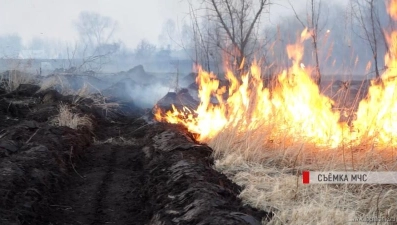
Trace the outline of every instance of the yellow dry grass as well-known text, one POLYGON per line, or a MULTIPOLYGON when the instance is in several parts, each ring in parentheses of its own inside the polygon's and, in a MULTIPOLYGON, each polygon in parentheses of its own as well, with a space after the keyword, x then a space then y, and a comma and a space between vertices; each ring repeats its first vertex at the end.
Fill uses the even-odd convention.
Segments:
POLYGON ((37 92, 41 92, 59 86, 61 95, 73 95, 73 104, 78 104, 85 99, 89 98, 94 101, 92 105, 96 107, 101 108, 105 113, 105 115, 116 110, 116 109, 120 107, 119 103, 115 102, 107 102, 107 98, 102 95, 99 89, 98 89, 89 83, 88 82, 84 82, 83 86, 79 89, 75 91, 72 90, 68 81, 63 77, 57 75, 45 79, 40 83, 41 89, 37 92), (90 89, 93 89, 97 91, 97 94, 93 94, 90 89))
POLYGON ((73 129, 78 129, 84 127, 88 128, 89 130, 93 130, 93 125, 91 119, 86 115, 81 116, 77 114, 72 112, 70 106, 64 104, 60 104, 59 107, 59 113, 52 121, 53 124, 57 126, 64 126, 69 127, 73 129))
POLYGON ((260 209, 273 211, 275 215, 269 224, 368 224, 364 221, 352 222, 360 218, 392 218, 397 216, 397 187, 390 185, 354 185, 350 184, 338 185, 329 185, 317 184, 303 185, 300 174, 301 170, 322 171, 397 171, 397 153, 393 148, 383 149, 375 149, 370 144, 357 147, 342 147, 330 149, 315 147, 302 137, 300 143, 290 143, 283 134, 272 135, 280 139, 267 140, 272 130, 262 128, 254 131, 242 133, 235 128, 227 128, 208 143, 213 148, 216 161, 216 168, 244 188, 240 196, 244 202, 260 209))
POLYGON ((34 83, 35 79, 33 75, 28 74, 18 70, 10 70, 7 78, 3 77, 0 77, 0 83, 3 83, 4 87, 7 92, 11 92, 15 90, 22 84, 30 84, 34 83))

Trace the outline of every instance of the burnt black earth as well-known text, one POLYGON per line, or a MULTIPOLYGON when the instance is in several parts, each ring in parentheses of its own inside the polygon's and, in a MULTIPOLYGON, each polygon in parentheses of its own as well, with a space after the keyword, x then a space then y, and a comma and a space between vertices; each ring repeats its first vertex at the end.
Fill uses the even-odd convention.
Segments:
POLYGON ((227 177, 213 169, 212 149, 206 145, 196 142, 191 134, 184 128, 179 126, 147 121, 148 112, 135 106, 133 102, 122 102, 119 108, 109 112, 97 107, 92 99, 84 99, 76 103, 73 96, 64 96, 53 90, 37 93, 39 87, 34 85, 22 85, 15 91, 10 93, 0 92, 0 225, 30 224, 34 225, 43 224, 53 225, 80 224, 202 224, 245 224, 254 225, 264 223, 271 217, 272 213, 258 210, 243 204, 238 196, 242 188, 231 182, 227 177), (51 121, 58 113, 59 103, 70 105, 74 113, 89 116, 93 122, 93 130, 83 127, 76 129, 54 125, 51 121))

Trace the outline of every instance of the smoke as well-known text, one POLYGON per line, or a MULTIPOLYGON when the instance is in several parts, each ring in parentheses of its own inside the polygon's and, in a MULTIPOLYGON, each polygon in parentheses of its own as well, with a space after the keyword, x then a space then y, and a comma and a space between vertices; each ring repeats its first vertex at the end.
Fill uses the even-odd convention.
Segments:
POLYGON ((156 83, 147 85, 135 85, 130 83, 126 83, 126 87, 129 97, 131 97, 136 105, 142 108, 150 108, 154 106, 157 102, 160 99, 168 93, 171 89, 171 88, 164 85, 160 83, 156 83))

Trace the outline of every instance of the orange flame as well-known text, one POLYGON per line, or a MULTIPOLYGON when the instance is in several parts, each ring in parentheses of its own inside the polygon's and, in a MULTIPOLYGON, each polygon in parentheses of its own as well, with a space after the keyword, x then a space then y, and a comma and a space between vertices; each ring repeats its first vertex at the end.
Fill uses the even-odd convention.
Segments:
POLYGON ((253 63, 249 72, 238 78, 229 69, 225 75, 230 84, 228 88, 228 97, 225 101, 221 95, 225 93, 226 87, 219 87, 219 81, 216 76, 200 69, 196 80, 199 85, 199 95, 201 102, 198 108, 194 113, 198 116, 189 118, 180 115, 185 113, 174 108, 174 113, 168 112, 163 117, 160 110, 156 115, 157 120, 173 123, 180 123, 184 125, 191 131, 199 134, 199 140, 206 140, 213 137, 226 127, 237 127, 240 132, 244 132, 250 129, 254 129, 262 125, 263 121, 267 121, 271 118, 272 122, 268 122, 276 131, 285 133, 292 136, 298 132, 320 144, 329 144, 333 146, 338 144, 342 138, 341 126, 338 122, 339 118, 339 112, 332 110, 332 100, 320 94, 318 86, 310 79, 310 69, 300 65, 303 54, 303 41, 309 37, 309 32, 305 28, 296 44, 287 46, 287 51, 289 58, 293 59, 293 65, 288 71, 284 70, 278 77, 278 86, 272 91, 265 87, 261 78, 261 69, 257 63, 253 63), (210 101, 215 96, 219 104, 214 104, 210 101))
MULTIPOLYGON (((390 35, 387 36, 387 40, 390 47, 389 51, 385 56, 385 63, 387 68, 379 80, 373 80, 369 89, 367 98, 361 101, 357 113, 357 118, 354 122, 354 126, 360 138, 370 138, 374 139, 378 142, 391 145, 397 145, 397 90, 396 92, 397 84, 397 60, 396 56, 397 52, 397 31, 393 31, 390 35)), ((390 2, 391 3, 389 12, 397 18, 397 1, 395 0, 390 2)))
POLYGON ((397 1, 395 0, 391 0, 389 5, 388 10, 389 15, 394 19, 392 20, 397 20, 397 1))
MULTIPOLYGON (((340 121, 340 112, 332 108, 334 103, 329 97, 321 94, 319 88, 313 81, 310 76, 312 69, 301 63, 304 51, 303 42, 310 37, 310 32, 305 28, 296 44, 287 46, 288 57, 293 61, 292 66, 277 76, 277 85, 272 90, 264 87, 260 66, 255 61, 251 66, 250 70, 239 77, 235 76, 231 70, 226 71, 225 78, 229 83, 228 87, 220 87, 220 81, 214 74, 206 72, 199 67, 197 81, 199 88, 199 97, 201 102, 198 108, 193 112, 186 108, 179 110, 173 106, 173 111, 163 112, 158 108, 155 116, 158 121, 183 124, 192 132, 198 134, 198 140, 205 141, 211 139, 226 128, 234 128, 239 132, 251 131, 260 128, 267 127, 272 131, 269 136, 276 135, 287 137, 291 140, 302 140, 323 146, 336 147, 344 143, 360 144, 369 139, 380 145, 397 145, 397 54, 397 30, 386 37, 390 48, 385 57, 387 69, 382 75, 380 79, 373 80, 368 91, 368 96, 359 103, 356 118, 350 127, 345 123, 340 121), (216 104, 211 100, 215 98, 217 100, 216 104)), ((388 11, 393 19, 397 19, 397 0, 391 0, 388 11)), ((370 69, 370 62, 366 69, 370 69)), ((268 139, 272 137, 263 137, 268 139)))

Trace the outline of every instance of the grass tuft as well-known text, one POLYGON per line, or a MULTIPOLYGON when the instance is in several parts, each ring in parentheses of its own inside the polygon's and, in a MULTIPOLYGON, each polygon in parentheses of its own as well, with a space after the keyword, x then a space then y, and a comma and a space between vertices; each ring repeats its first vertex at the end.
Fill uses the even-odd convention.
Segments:
POLYGON ((94 129, 93 128, 92 121, 87 115, 81 116, 77 114, 72 112, 70 107, 69 106, 64 104, 60 104, 59 107, 59 113, 52 121, 53 124, 57 126, 64 126, 69 127, 73 129, 78 129, 84 127, 88 128, 90 130, 94 129))
POLYGON ((0 76, 0 82, 3 86, 6 91, 7 92, 11 92, 15 90, 22 84, 33 84, 35 81, 33 75, 28 74, 18 70, 9 70, 7 76, 4 75, 0 76))

